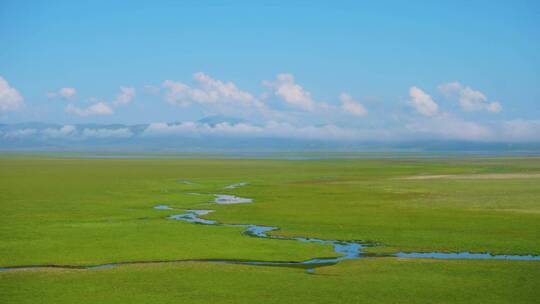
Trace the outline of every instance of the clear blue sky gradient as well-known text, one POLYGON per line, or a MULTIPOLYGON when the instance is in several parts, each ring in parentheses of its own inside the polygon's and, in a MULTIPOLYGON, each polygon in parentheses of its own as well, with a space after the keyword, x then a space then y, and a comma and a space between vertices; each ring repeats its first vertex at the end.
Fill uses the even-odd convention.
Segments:
MULTIPOLYGON (((140 88, 149 84, 158 85, 167 79, 190 82, 193 73, 201 71, 217 79, 232 81, 241 89, 258 94, 264 91, 261 81, 274 79, 277 73, 292 73, 298 82, 318 100, 336 104, 339 93, 347 91, 375 114, 407 108, 409 86, 418 86, 440 101, 435 88, 441 83, 458 81, 482 92, 491 100, 499 100, 504 107, 502 113, 461 113, 464 118, 485 122, 494 118, 540 120, 540 1, 291 1, 264 2, 246 1, 213 2, 189 1, 2 1, 0 5, 0 74, 25 97, 25 110, 1 115, 2 122, 39 121, 67 123, 81 122, 111 122, 132 123, 191 120, 202 118, 205 114, 197 110, 171 106, 158 97, 140 94, 140 88), (77 117, 64 111, 65 102, 47 99, 46 92, 63 87, 75 87, 78 91, 78 103, 85 104, 92 97, 111 100, 122 85, 136 87, 138 95, 133 105, 120 109, 112 116, 77 117)), ((452 111, 452 104, 444 106, 452 111)))

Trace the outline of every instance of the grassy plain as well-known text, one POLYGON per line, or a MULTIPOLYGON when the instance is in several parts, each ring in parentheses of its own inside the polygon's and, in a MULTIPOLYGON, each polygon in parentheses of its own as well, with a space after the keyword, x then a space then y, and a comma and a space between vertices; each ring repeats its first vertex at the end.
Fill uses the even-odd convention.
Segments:
MULTIPOLYGON (((208 217, 227 223, 252 223, 282 227, 276 234, 350 240, 369 240, 383 245, 372 249, 377 252, 408 251, 466 251, 517 254, 540 254, 540 158, 402 159, 355 159, 291 161, 283 160, 143 159, 91 159, 7 156, 0 159, 0 266, 33 265, 39 264, 90 265, 113 262, 189 259, 302 260, 314 257, 334 256, 329 246, 245 237, 239 229, 197 225, 163 219, 175 211, 153 210, 153 205, 166 204, 180 208, 216 209, 208 217), (211 193, 228 193, 254 198, 254 204, 230 205, 210 205, 211 193), (223 191, 225 185, 243 181, 250 186, 223 191)), ((307 275, 298 269, 195 263, 164 265, 127 266, 89 271, 65 270, 28 270, 0 272, 0 303, 61 303, 66 302, 157 303, 254 302, 278 303, 291 298, 308 302, 375 302, 380 303, 413 302, 483 303, 528 302, 539 295, 540 277, 540 263, 509 261, 444 261, 381 258, 348 262, 317 270, 316 275, 307 275)))
POLYGON ((189 264, 129 266, 91 271, 69 270, 27 270, 0 274, 1 281, 0 296, 4 299, 3 303, 163 303, 398 303, 536 303, 540 294, 538 288, 540 264, 535 262, 479 261, 456 261, 408 260, 388 258, 349 261, 330 267, 318 269, 316 275, 308 275, 297 269, 235 265, 223 265, 204 263, 189 264))

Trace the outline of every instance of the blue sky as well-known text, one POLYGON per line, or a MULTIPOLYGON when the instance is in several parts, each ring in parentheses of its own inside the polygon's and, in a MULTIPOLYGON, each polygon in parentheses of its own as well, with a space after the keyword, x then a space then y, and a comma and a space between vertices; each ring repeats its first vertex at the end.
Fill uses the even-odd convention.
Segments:
POLYGON ((225 115, 244 119, 249 126, 284 124, 297 128, 329 126, 355 133, 353 139, 388 138, 441 138, 489 141, 504 138, 510 141, 538 141, 540 136, 540 5, 538 1, 379 1, 284 2, 222 1, 68 1, 2 1, 0 8, 0 123, 36 121, 64 124, 89 123, 146 123, 195 121, 209 115, 225 115))

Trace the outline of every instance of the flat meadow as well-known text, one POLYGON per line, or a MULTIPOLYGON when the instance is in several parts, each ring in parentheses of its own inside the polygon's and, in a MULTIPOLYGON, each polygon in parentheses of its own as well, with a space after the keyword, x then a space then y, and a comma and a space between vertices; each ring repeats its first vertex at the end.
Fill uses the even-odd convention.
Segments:
POLYGON ((287 300, 296 303, 506 303, 532 303, 540 297, 540 261, 411 259, 382 256, 397 252, 472 252, 497 254, 540 255, 540 157, 400 158, 378 159, 322 159, 316 160, 128 158, 108 159, 44 156, 12 156, 0 156, 0 267, 43 265, 85 266, 129 262, 150 262, 89 270, 56 268, 0 270, 0 303, 11 303, 282 303, 287 300), (318 269, 310 275, 300 268, 238 265, 207 262, 151 263, 178 260, 213 260, 302 261, 317 257, 335 257, 332 246, 292 241, 247 237, 241 228, 200 225, 166 219, 179 210, 155 210, 155 205, 166 205, 179 209, 211 209, 216 211, 203 217, 224 223, 269 225, 281 228, 270 234, 341 240, 357 240, 376 245, 367 249, 370 254, 381 256, 347 261, 318 269), (254 203, 229 205, 211 203, 216 193, 252 198, 254 203), (247 186, 229 189, 223 187, 245 181, 247 186))

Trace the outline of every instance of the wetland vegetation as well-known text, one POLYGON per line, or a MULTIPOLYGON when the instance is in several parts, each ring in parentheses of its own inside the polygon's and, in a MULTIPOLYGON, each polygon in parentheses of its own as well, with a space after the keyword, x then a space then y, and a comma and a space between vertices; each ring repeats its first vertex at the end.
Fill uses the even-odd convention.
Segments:
POLYGON ((303 269, 215 263, 201 263, 197 261, 307 261, 316 257, 336 257, 332 244, 245 237, 243 225, 218 226, 166 220, 184 210, 216 210, 192 217, 227 224, 251 224, 281 228, 262 231, 272 237, 360 241, 379 245, 361 249, 371 254, 387 255, 399 252, 442 253, 470 252, 509 255, 540 255, 540 158, 395 159, 247 160, 217 159, 91 159, 5 156, 0 158, 0 200, 2 204, 0 266, 47 265, 87 266, 114 263, 126 263, 120 267, 87 270, 41 268, 0 271, 0 298, 2 302, 35 303, 99 302, 109 293, 108 302, 173 303, 180 298, 190 303, 223 302, 237 303, 259 301, 275 304, 295 296, 296 302, 327 302, 332 299, 342 302, 393 303, 412 298, 409 302, 496 303, 529 303, 539 296, 536 285, 540 284, 540 262, 507 260, 411 259, 405 256, 350 260, 320 268, 308 276, 303 269), (221 199, 254 199, 250 202, 216 204, 221 199), (182 263, 152 263, 179 260, 189 261, 182 263))

